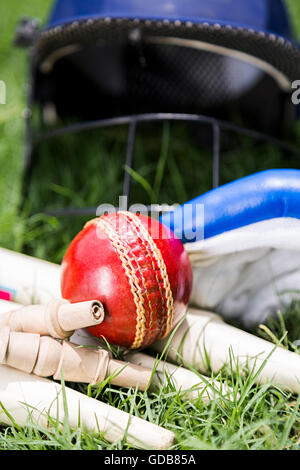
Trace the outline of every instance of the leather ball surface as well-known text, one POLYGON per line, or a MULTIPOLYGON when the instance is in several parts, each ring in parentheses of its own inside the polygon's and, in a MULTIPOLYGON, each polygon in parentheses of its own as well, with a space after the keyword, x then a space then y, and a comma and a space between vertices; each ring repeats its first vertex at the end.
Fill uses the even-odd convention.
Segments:
POLYGON ((124 211, 110 214, 91 220, 75 238, 70 245, 63 260, 61 285, 63 297, 71 302, 98 300, 103 303, 105 311, 105 320, 99 325, 89 328, 92 334, 100 338, 104 337, 110 343, 134 349, 148 346, 156 340, 167 336, 186 312, 192 288, 192 270, 188 256, 181 242, 169 229, 153 218, 124 211))

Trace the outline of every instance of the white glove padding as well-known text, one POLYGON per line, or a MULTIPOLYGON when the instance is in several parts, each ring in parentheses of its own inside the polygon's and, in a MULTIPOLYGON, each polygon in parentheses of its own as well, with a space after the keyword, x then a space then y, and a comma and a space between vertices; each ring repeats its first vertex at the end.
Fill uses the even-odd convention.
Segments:
POLYGON ((300 298, 300 220, 292 219, 273 219, 273 220, 261 222, 219 235, 205 241, 186 244, 185 247, 189 254, 193 267, 194 279, 192 297, 192 305, 216 311, 228 319, 237 318, 247 327, 251 327, 266 320, 268 316, 275 313, 279 309, 284 310, 294 298, 300 298))
POLYGON ((251 327, 266 320, 268 316, 275 313, 278 309, 283 310, 294 298, 300 298, 300 170, 272 170, 250 176, 213 190, 178 208, 172 213, 162 216, 161 221, 172 229, 183 241, 192 263, 194 275, 193 291, 191 301, 194 306, 215 311, 228 319, 237 318, 247 327, 251 327), (199 238, 201 220, 199 206, 202 206, 202 220, 204 237, 199 238), (188 205, 190 210, 183 211, 188 205))

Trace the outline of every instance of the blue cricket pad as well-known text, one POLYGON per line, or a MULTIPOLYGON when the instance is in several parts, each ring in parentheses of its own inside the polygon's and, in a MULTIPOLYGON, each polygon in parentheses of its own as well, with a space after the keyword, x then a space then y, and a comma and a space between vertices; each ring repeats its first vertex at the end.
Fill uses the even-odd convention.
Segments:
POLYGON ((285 169, 283 170, 270 170, 251 175, 220 187, 200 196, 169 213, 163 215, 160 220, 163 224, 167 226, 185 243, 198 241, 202 235, 205 240, 217 235, 262 221, 279 218, 289 218, 300 219, 300 170, 285 169))

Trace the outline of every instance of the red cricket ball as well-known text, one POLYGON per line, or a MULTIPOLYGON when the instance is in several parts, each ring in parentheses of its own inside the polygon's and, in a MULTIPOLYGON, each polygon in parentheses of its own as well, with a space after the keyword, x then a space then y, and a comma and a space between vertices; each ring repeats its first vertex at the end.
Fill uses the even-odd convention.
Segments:
POLYGON ((105 337, 108 342, 134 349, 148 346, 156 340, 167 336, 186 311, 192 289, 192 270, 189 259, 180 240, 166 227, 154 219, 141 215, 121 211, 106 215, 90 221, 74 239, 66 252, 62 265, 62 296, 71 302, 85 301, 96 299, 103 303, 105 310, 105 318, 102 324, 89 328, 90 333, 100 338, 105 337))

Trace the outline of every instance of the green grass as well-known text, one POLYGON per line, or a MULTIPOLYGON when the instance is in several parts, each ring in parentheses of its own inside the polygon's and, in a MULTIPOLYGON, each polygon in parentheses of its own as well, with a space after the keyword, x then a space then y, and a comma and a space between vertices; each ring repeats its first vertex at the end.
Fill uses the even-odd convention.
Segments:
MULTIPOLYGON (((0 80, 5 81, 7 88, 7 105, 0 105, 0 246, 28 253, 43 258, 59 262, 72 238, 81 228, 86 219, 58 219, 40 214, 28 215, 46 208, 96 206, 104 201, 116 204, 122 189, 122 178, 126 145, 126 129, 106 131, 100 140, 94 131, 81 136, 74 147, 74 137, 70 136, 41 149, 38 168, 33 176, 33 183, 25 210, 21 215, 19 210, 23 163, 23 144, 24 124, 22 113, 25 106, 26 68, 26 53, 12 46, 15 25, 20 16, 26 15, 44 18, 52 2, 48 0, 12 0, 0 3, 0 80)), ((81 385, 69 384, 70 386, 110 404, 174 431, 176 435, 175 449, 300 449, 300 415, 297 397, 268 386, 255 385, 251 373, 245 378, 239 373, 223 371, 218 378, 234 388, 233 401, 223 399, 217 394, 210 404, 204 404, 201 398, 193 402, 185 402, 181 394, 175 391, 171 381, 157 393, 144 393, 122 389, 108 385, 99 390, 81 385)), ((161 129, 146 125, 137 141, 133 195, 133 199, 147 204, 153 202, 183 202, 209 189, 211 177, 211 164, 209 152, 199 150, 196 140, 190 139, 189 131, 182 125, 166 125, 161 129)), ((0 428, 0 449, 126 449, 123 441, 111 446, 99 435, 89 435, 78 430, 71 430, 67 423, 62 432, 54 421, 46 430, 29 423, 22 429, 15 425, 0 428)), ((242 138, 234 150, 228 148, 222 155, 223 183, 262 169, 298 166, 296 161, 284 159, 281 154, 265 145, 257 146, 242 138)), ((284 316, 270 322, 260 334, 276 342, 287 333, 284 346, 294 350, 293 342, 299 338, 300 303, 294 301, 284 316)), ((300 36, 300 8, 298 0, 288 0, 295 28, 300 36)), ((296 141, 300 143, 300 133, 296 131, 296 141)))
MULTIPOLYGON (((182 450, 211 450, 216 449, 231 450, 277 450, 281 449, 296 450, 300 448, 299 434, 300 430, 300 416, 299 405, 300 399, 269 385, 255 385, 255 374, 251 370, 244 376, 234 373, 232 368, 228 372, 222 371, 215 377, 233 388, 231 400, 222 396, 212 387, 213 398, 209 404, 204 404, 200 394, 198 399, 191 401, 183 400, 183 394, 175 390, 170 376, 166 385, 161 387, 159 391, 150 393, 122 389, 107 385, 101 389, 77 384, 76 389, 133 415, 165 427, 175 433, 176 439, 173 449, 182 450)), ((55 420, 50 419, 47 429, 37 426, 29 418, 27 426, 21 428, 17 425, 3 428, 0 441, 0 449, 66 450, 126 449, 131 447, 121 441, 110 445, 98 434, 92 435, 80 430, 71 429, 66 419, 62 431, 55 420)), ((74 388, 76 384, 69 384, 74 388)))

